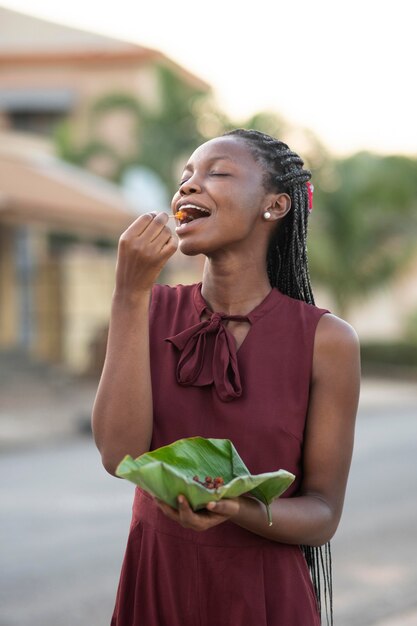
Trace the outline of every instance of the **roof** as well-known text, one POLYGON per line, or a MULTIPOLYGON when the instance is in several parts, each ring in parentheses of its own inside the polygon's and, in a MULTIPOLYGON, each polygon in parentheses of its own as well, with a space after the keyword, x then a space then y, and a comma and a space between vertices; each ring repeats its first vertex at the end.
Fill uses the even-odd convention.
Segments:
POLYGON ((159 61, 170 66, 196 87, 207 91, 211 87, 204 81, 166 56, 162 52, 130 42, 52 22, 36 17, 0 7, 0 66, 33 66, 58 64, 88 63, 92 64, 127 63, 142 63, 149 60, 159 61))
POLYGON ((0 222, 33 224, 42 223, 52 230, 56 230, 95 237, 118 237, 134 218, 131 208, 119 187, 97 176, 57 159, 44 143, 15 133, 0 133, 0 222))
POLYGON ((102 49, 115 52, 135 49, 136 51, 149 52, 149 49, 118 39, 52 22, 33 16, 14 11, 0 6, 0 53, 16 54, 57 52, 66 53, 81 49, 87 51, 95 51, 102 49))

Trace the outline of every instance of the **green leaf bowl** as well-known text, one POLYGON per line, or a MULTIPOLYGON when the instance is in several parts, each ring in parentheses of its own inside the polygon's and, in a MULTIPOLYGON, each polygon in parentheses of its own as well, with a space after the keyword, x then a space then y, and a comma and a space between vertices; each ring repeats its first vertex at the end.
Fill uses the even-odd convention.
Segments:
POLYGON ((267 509, 268 521, 272 523, 269 505, 287 489, 296 478, 293 474, 283 469, 256 475, 251 474, 231 441, 227 439, 210 439, 199 437, 193 437, 180 440, 142 455, 135 459, 128 455, 121 461, 116 470, 116 475, 132 482, 147 492, 174 508, 178 508, 177 496, 181 494, 185 496, 194 510, 202 509, 211 501, 217 501, 223 498, 233 498, 244 494, 249 495, 264 503, 267 509), (215 489, 209 489, 194 480, 196 474, 202 482, 207 475, 223 478, 225 484, 215 489))

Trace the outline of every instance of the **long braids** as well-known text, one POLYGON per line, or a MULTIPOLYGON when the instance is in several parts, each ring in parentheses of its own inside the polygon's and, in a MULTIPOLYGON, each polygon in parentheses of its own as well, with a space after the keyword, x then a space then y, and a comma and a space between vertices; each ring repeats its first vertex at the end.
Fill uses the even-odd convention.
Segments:
MULTIPOLYGON (((266 172, 264 182, 265 188, 269 191, 287 193, 291 199, 291 209, 283 219, 281 224, 271 239, 267 255, 267 271, 271 286, 279 289, 282 293, 310 304, 315 304, 309 274, 307 254, 307 227, 309 211, 309 202, 307 184, 311 177, 311 172, 303 168, 304 161, 284 143, 264 133, 254 130, 237 129, 224 134, 240 137, 246 142, 254 158, 263 163, 266 172)), ((322 546, 301 546, 310 572, 320 612, 325 611, 327 624, 333 626, 332 577, 332 567, 330 542, 322 546)))
POLYGON ((285 294, 314 305, 314 299, 309 277, 306 242, 307 236, 308 204, 308 195, 306 183, 311 179, 311 172, 303 168, 303 160, 295 153, 291 151, 287 144, 268 135, 255 130, 237 129, 224 134, 240 137, 246 141, 251 152, 255 159, 263 162, 266 171, 264 185, 267 190, 287 193, 291 198, 292 208, 283 220, 281 225, 271 240, 267 256, 267 269, 271 286, 276 287, 285 294))

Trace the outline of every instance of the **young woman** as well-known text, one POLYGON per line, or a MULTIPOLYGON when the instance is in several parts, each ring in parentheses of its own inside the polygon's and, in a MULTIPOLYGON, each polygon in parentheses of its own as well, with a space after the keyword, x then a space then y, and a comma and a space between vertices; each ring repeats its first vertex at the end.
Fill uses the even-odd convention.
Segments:
MULTIPOLYGON (((171 209, 182 217, 176 231, 181 251, 187 255, 205 254, 206 260, 201 284, 173 287, 155 284, 158 275, 178 245, 167 226, 167 214, 144 214, 129 227, 120 240, 107 353, 93 413, 93 431, 105 467, 112 475, 125 454, 136 456, 184 437, 199 436, 231 439, 252 474, 284 468, 297 476, 289 490, 272 504, 273 525, 268 527, 264 505, 248 496, 208 504, 204 511, 194 512, 181 495, 177 511, 136 488, 131 527, 111 626, 316 626, 320 624, 319 569, 329 555, 328 544, 337 527, 341 515, 352 452, 359 383, 359 348, 356 334, 347 323, 314 305, 307 264, 306 239, 310 201, 309 172, 303 169, 303 161, 283 143, 263 133, 239 129, 201 145, 187 163, 171 209)), ((325 568, 323 585, 329 589, 329 567, 325 568)))

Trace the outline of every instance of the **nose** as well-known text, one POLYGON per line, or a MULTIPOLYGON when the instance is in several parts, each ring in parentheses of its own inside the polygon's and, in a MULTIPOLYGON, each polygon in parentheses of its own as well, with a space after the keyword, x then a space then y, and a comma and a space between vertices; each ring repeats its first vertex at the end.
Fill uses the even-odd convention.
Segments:
POLYGON ((197 193, 201 192, 201 184, 199 183, 195 173, 193 175, 181 184, 179 190, 181 195, 187 195, 193 193, 197 193))

